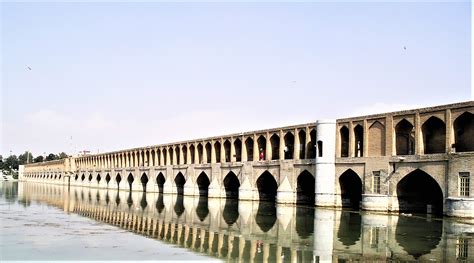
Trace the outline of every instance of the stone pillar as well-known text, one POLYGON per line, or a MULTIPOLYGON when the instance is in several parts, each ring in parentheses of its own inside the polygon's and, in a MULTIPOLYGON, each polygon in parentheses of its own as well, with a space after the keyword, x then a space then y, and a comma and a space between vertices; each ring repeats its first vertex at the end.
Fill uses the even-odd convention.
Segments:
POLYGON ((164 159, 163 148, 159 148, 159 164, 160 166, 164 166, 166 165, 164 161, 164 159))
POLYGON ((256 134, 253 134, 253 161, 259 161, 259 150, 260 152, 259 148, 258 143, 258 138, 256 134))
POLYGON ((167 167, 169 165, 171 165, 170 154, 170 147, 167 147, 166 152, 166 163, 167 167))
POLYGON ((202 163, 205 164, 207 163, 207 154, 206 145, 204 141, 202 141, 203 150, 202 153, 203 151, 202 158, 202 163))
POLYGON ((186 162, 187 164, 191 164, 192 163, 191 159, 190 148, 190 146, 188 142, 186 145, 186 162))
POLYGON ((306 159, 310 159, 311 158, 309 149, 310 147, 309 148, 309 144, 311 141, 311 137, 310 133, 311 131, 309 127, 306 127, 306 133, 305 142, 306 150, 305 157, 306 159))
POLYGON ((369 142, 368 131, 368 126, 367 119, 364 119, 363 124, 363 157, 367 157, 368 155, 369 142))
POLYGON ((284 160, 285 158, 285 144, 283 130, 280 130, 279 133, 280 140, 279 141, 279 158, 280 160, 284 160))
POLYGON ((415 119, 415 151, 416 155, 420 155, 424 153, 423 147, 423 141, 421 129, 420 116, 418 112, 416 112, 415 119))
POLYGON ((236 155, 235 157, 236 152, 234 143, 234 139, 232 136, 230 139, 231 146, 230 153, 230 159, 229 157, 230 162, 236 162, 236 155))
POLYGON ((355 157, 356 155, 355 143, 354 126, 352 121, 350 121, 348 126, 349 132, 349 157, 355 157))
POLYGON ((183 165, 185 160, 184 161, 184 156, 182 147, 184 146, 180 145, 178 146, 179 152, 179 165, 183 165))
POLYGON ((245 138, 243 135, 241 138, 242 143, 241 154, 241 162, 246 162, 248 161, 247 154, 247 147, 246 143, 245 138))
POLYGON ((334 206, 335 204, 334 190, 335 172, 335 140, 336 120, 318 120, 316 124, 316 141, 321 141, 323 144, 323 149, 322 156, 316 155, 316 161, 315 166, 316 170, 315 179, 315 206, 334 206))
POLYGON ((137 161, 139 161, 138 156, 139 154, 136 150, 134 153, 134 167, 135 167, 139 166, 139 162, 137 161))
POLYGON ((198 147, 199 144, 196 142, 195 145, 194 150, 195 154, 194 152, 194 157, 195 161, 194 162, 195 164, 199 164, 199 160, 198 147))
POLYGON ((144 151, 140 150, 138 152, 138 166, 144 166, 144 151))
POLYGON ((216 154, 214 144, 215 143, 214 140, 211 140, 211 163, 214 164, 216 163, 216 154))
POLYGON ((221 139, 221 152, 220 150, 221 158, 221 163, 225 163, 226 161, 225 154, 225 150, 224 143, 225 141, 222 137, 221 139))
POLYGON ((268 131, 266 134, 266 146, 265 159, 267 160, 271 160, 272 154, 272 149, 270 139, 270 135, 268 131))
POLYGON ((300 158, 300 142, 298 129, 294 129, 295 138, 294 141, 294 146, 293 159, 295 160, 299 160, 300 158))
POLYGON ((452 117, 450 109, 446 109, 445 115, 446 133, 446 148, 445 152, 447 153, 451 153, 453 148, 452 147, 452 146, 455 142, 454 137, 454 133, 452 117))
POLYGON ((172 160, 171 165, 175 165, 179 164, 177 162, 177 157, 176 148, 174 146, 170 146, 170 149, 174 150, 172 152, 172 160))

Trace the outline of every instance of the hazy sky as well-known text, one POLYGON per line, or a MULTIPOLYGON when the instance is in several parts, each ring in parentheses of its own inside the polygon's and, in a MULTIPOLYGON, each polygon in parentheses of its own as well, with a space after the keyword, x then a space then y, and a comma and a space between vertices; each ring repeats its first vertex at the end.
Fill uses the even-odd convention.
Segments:
POLYGON ((108 151, 265 128, 310 122, 323 118, 340 118, 371 112, 379 112, 471 100, 471 4, 467 2, 454 3, 139 3, 1 3, 1 101, 0 154, 19 153, 29 149, 35 154, 75 150, 108 151))

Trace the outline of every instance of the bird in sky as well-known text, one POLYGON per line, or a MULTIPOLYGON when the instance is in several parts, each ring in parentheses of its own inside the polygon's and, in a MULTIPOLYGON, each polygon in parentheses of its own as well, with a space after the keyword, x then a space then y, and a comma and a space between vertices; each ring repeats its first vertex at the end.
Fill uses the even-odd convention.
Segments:
POLYGON ((28 70, 32 70, 31 67, 28 66, 28 68, 27 66, 28 70))
POLYGON ((405 51, 407 49, 405 45, 403 48, 405 51))

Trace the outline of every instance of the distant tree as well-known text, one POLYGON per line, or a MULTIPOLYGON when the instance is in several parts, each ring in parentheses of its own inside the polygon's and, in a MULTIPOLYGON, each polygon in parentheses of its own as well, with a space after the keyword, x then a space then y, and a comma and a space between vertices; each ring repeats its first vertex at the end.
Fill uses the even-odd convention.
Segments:
POLYGON ((6 158, 4 162, 4 167, 2 167, 6 170, 11 171, 12 169, 17 170, 19 165, 19 163, 18 159, 16 155, 12 155, 7 158, 6 158))
POLYGON ((58 156, 59 160, 60 159, 68 158, 68 156, 65 152, 61 152, 58 156))
POLYGON ((32 156, 31 152, 25 151, 25 153, 18 156, 19 164, 21 165, 29 163, 32 163, 33 161, 33 154, 32 156))
POLYGON ((50 153, 47 157, 46 155, 45 161, 50 161, 59 159, 58 158, 58 156, 52 153, 50 153))
POLYGON ((40 155, 40 156, 35 157, 34 160, 35 163, 39 162, 43 162, 44 161, 44 157, 40 155))

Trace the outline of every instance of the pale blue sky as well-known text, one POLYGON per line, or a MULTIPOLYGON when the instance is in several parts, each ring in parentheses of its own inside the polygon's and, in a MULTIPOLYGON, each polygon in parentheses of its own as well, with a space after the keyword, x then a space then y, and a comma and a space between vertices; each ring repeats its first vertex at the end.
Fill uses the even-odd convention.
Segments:
POLYGON ((0 154, 19 153, 27 149, 36 154, 75 150, 108 151, 257 129, 275 127, 314 121, 318 119, 347 117, 363 113, 448 103, 470 100, 471 50, 471 4, 467 2, 455 3, 154 3, 49 3, 1 3, 1 43, 2 67, 1 96, 2 120, 0 154))

